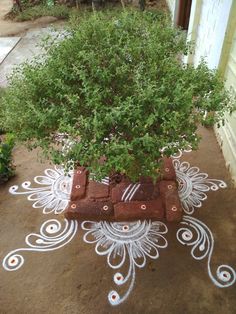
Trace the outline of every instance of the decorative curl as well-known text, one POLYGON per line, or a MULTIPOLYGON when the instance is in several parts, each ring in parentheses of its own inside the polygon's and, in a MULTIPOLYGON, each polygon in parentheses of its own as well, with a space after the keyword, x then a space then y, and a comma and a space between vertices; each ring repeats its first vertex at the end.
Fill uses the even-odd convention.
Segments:
POLYGON ((78 222, 75 220, 67 221, 69 220, 65 219, 64 220, 65 225, 63 229, 61 222, 55 219, 50 219, 42 224, 39 234, 35 233, 32 233, 26 236, 25 241, 29 247, 16 249, 8 253, 3 260, 2 265, 5 270, 9 271, 13 271, 17 270, 22 267, 24 263, 24 259, 22 255, 16 253, 20 252, 29 251, 38 251, 43 252, 56 250, 64 246, 70 242, 76 234, 78 227, 78 222))
POLYGON ((214 240, 212 232, 210 230, 204 223, 197 219, 189 216, 184 216, 181 224, 187 226, 179 228, 176 235, 177 239, 181 244, 186 245, 192 247, 191 252, 192 257, 197 260, 201 260, 207 257, 207 262, 208 274, 213 283, 218 287, 223 288, 229 287, 235 283, 236 279, 236 273, 234 269, 230 266, 226 265, 221 265, 217 268, 215 277, 212 273, 211 266, 211 260, 214 247, 214 240))

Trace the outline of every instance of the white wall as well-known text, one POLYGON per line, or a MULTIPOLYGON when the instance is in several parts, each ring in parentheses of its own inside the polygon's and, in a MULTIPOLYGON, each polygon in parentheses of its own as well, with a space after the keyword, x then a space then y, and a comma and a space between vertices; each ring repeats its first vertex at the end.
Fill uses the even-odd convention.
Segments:
MULTIPOLYGON (((225 114, 225 121, 226 119, 225 125, 220 128, 216 130, 217 137, 223 152, 226 162, 226 164, 231 173, 234 182, 236 187, 236 111, 230 116, 225 114)), ((233 90, 236 96, 236 26, 234 26, 234 34, 228 59, 225 72, 226 87, 233 90)))
MULTIPOLYGON (((201 57, 205 57, 209 67, 211 68, 215 68, 218 66, 221 54, 226 29, 231 6, 232 4, 232 0, 202 0, 200 12, 199 23, 197 27, 197 31, 195 51, 193 62, 196 66, 199 62, 201 57)), ((188 33, 191 33, 192 31, 196 31, 196 29, 189 29, 188 33)), ((195 14, 192 11, 191 14, 195 14)))
POLYGON ((178 0, 166 0, 167 3, 171 14, 172 20, 173 22, 174 20, 176 15, 176 11, 177 3, 178 0))

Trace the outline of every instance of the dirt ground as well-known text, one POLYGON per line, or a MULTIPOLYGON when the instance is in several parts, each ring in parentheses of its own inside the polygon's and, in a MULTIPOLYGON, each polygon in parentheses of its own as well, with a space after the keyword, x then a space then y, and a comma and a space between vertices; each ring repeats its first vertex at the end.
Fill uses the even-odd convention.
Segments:
MULTIPOLYGON (((9 36, 15 36, 20 34, 24 34, 27 30, 35 28, 43 27, 51 23, 62 23, 56 19, 56 18, 48 16, 49 17, 43 17, 39 18, 34 21, 16 22, 4 18, 5 16, 10 10, 12 6, 12 0, 1 0, 0 3, 0 37, 9 36)), ((153 8, 167 11, 167 5, 165 0, 151 0, 147 1, 147 3, 148 8, 153 8)), ((138 6, 138 0, 134 0, 132 5, 138 6)))
POLYGON ((1 37, 10 36, 15 36, 20 34, 24 34, 27 30, 32 29, 38 27, 42 27, 51 23, 53 23, 57 21, 57 19, 53 17, 43 17, 38 19, 34 21, 16 22, 9 20, 4 19, 4 17, 9 11, 11 7, 12 0, 1 0, 0 3, 0 35, 1 37))
MULTIPOLYGON (((11 314, 56 314, 124 313, 160 313, 167 314, 171 313, 212 314, 234 314, 236 307, 236 285, 222 289, 215 287, 207 275, 207 260, 197 261, 190 256, 190 248, 180 245, 176 239, 177 225, 168 224, 169 231, 167 235, 168 247, 160 250, 160 256, 158 260, 148 260, 146 267, 137 271, 135 286, 128 299, 123 304, 114 308, 110 306, 107 300, 107 294, 113 287, 112 276, 115 272, 107 266, 106 257, 98 256, 94 251, 94 245, 84 243, 82 239, 84 232, 80 229, 71 243, 57 251, 49 252, 24 252, 25 262, 22 268, 14 272, 10 272, 0 269, 0 314, 11 314)), ((220 264, 228 264, 235 267, 236 263, 236 247, 235 243, 236 221, 236 192, 231 183, 230 177, 224 165, 224 161, 212 130, 202 129, 203 140, 198 151, 186 154, 181 158, 190 162, 192 166, 198 166, 202 172, 208 173, 210 178, 222 179, 228 184, 228 188, 208 193, 208 198, 200 209, 196 210, 194 216, 202 221, 212 230, 215 240, 215 246, 211 262, 213 275, 220 264)), ((42 174, 44 169, 51 166, 47 163, 40 163, 35 152, 28 152, 21 147, 17 147, 14 153, 17 175, 9 182, 0 188, 0 249, 1 261, 7 253, 13 249, 25 246, 24 239, 26 235, 32 232, 38 232, 43 221, 56 217, 52 215, 42 215, 41 209, 33 209, 25 196, 13 196, 8 193, 9 187, 27 180, 32 180, 34 176, 42 174)))

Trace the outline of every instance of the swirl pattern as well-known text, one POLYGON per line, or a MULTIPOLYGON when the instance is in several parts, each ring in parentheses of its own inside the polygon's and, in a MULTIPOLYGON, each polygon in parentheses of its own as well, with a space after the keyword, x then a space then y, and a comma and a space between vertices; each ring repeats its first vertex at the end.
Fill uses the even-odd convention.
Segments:
POLYGON ((184 227, 179 228, 176 235, 179 242, 184 245, 191 246, 191 256, 197 260, 201 260, 207 257, 207 265, 209 277, 216 286, 222 288, 228 287, 234 284, 236 280, 236 273, 234 269, 230 266, 226 265, 221 265, 217 268, 215 277, 212 273, 211 266, 211 259, 214 247, 214 240, 212 232, 210 230, 204 223, 197 219, 189 216, 184 216, 181 223, 184 227))
POLYGON ((25 241, 28 247, 24 248, 20 248, 12 251, 7 254, 3 260, 2 264, 4 269, 8 271, 14 271, 20 268, 24 263, 24 257, 18 252, 33 251, 43 252, 56 250, 64 246, 70 242, 74 237, 77 231, 78 227, 78 222, 73 220, 69 221, 64 218, 64 228, 61 223, 61 222, 55 219, 51 219, 44 222, 41 227, 39 233, 32 233, 26 236, 25 241))

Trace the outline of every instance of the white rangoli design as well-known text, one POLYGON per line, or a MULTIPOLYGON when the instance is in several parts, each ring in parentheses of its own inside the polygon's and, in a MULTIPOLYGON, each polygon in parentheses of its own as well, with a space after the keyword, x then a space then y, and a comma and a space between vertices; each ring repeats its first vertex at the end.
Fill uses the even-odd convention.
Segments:
POLYGON ((25 241, 28 247, 24 248, 20 248, 12 251, 6 255, 4 259, 2 264, 5 269, 9 271, 14 271, 20 268, 24 263, 24 259, 22 255, 18 254, 19 252, 34 251, 38 251, 43 252, 56 250, 64 246, 70 242, 73 238, 77 232, 78 226, 78 222, 75 220, 68 221, 67 219, 64 219, 64 229, 60 221, 55 219, 51 219, 44 222, 41 227, 39 233, 32 233, 26 236, 25 241))
MULTIPOLYGON (((146 220, 131 222, 104 222, 84 221, 81 226, 85 231, 84 242, 96 244, 95 250, 98 255, 106 255, 108 266, 117 271, 113 279, 116 286, 127 288, 122 296, 115 290, 109 291, 108 298, 111 305, 118 305, 127 299, 134 286, 135 281, 136 267, 143 268, 146 264, 146 258, 157 259, 159 255, 159 249, 168 247, 165 235, 168 231, 166 226, 163 222, 146 220), (130 265, 127 274, 123 275, 121 269, 127 261, 130 265)), ((43 208, 43 214, 53 213, 57 214, 62 213, 68 205, 72 188, 74 170, 71 167, 67 174, 61 166, 53 169, 46 169, 44 176, 35 176, 34 181, 39 187, 32 187, 31 182, 27 181, 22 184, 23 191, 20 191, 17 185, 11 187, 9 191, 15 195, 27 195, 28 200, 33 202, 33 208, 43 208)), ((208 275, 217 287, 228 287, 235 283, 236 277, 235 270, 227 265, 221 265, 217 268, 216 276, 213 276, 210 264, 214 246, 214 238, 209 228, 202 222, 190 216, 184 216, 180 227, 177 232, 177 240, 181 243, 192 247, 191 254, 194 259, 201 260, 207 257, 208 275)), ((16 249, 7 254, 2 263, 5 270, 12 271, 19 269, 24 264, 24 257, 18 252, 35 251, 45 252, 58 249, 69 243, 74 237, 78 229, 78 221, 64 219, 64 228, 59 220, 51 219, 42 224, 39 233, 30 233, 25 240, 28 247, 16 249)), ((195 209, 201 207, 203 202, 207 197, 207 191, 215 191, 221 188, 226 188, 226 183, 221 180, 209 179, 207 173, 201 173, 198 167, 191 167, 188 162, 180 162, 179 158, 183 155, 181 151, 177 154, 172 156, 178 183, 179 195, 184 212, 189 215, 193 214, 195 209)), ((130 202, 139 188, 139 184, 131 184, 123 193, 122 200, 130 202)), ((104 184, 109 185, 111 180, 107 177, 99 181, 104 184)), ((191 148, 184 150, 190 152, 191 148)))
POLYGON ((177 159, 173 159, 173 163, 176 173, 177 180, 178 184, 178 188, 179 196, 183 209, 186 214, 192 214, 196 208, 200 208, 202 206, 202 202, 207 199, 206 192, 210 191, 215 191, 221 188, 226 188, 227 186, 225 182, 221 180, 213 179, 208 178, 208 174, 204 173, 201 173, 199 167, 191 167, 188 162, 181 162, 177 159))
POLYGON ((128 258, 129 268, 127 275, 125 276, 120 272, 116 272, 113 279, 116 286, 121 286, 130 281, 129 286, 125 294, 121 297, 116 290, 109 291, 108 298, 111 305, 118 305, 126 300, 133 288, 135 280, 135 267, 142 268, 146 265, 146 256, 156 260, 159 256, 159 252, 158 249, 167 247, 167 241, 164 236, 168 231, 165 224, 157 221, 153 222, 145 220, 147 221, 139 221, 128 223, 115 222, 111 223, 103 221, 99 222, 88 221, 84 221, 81 226, 81 228, 87 231, 84 236, 84 241, 87 243, 96 243, 95 250, 98 255, 107 255, 107 264, 113 269, 117 270, 121 268, 128 258))
POLYGON ((66 174, 63 168, 55 166, 54 169, 47 169, 44 171, 45 175, 41 176, 36 176, 33 181, 41 187, 32 187, 30 181, 26 181, 21 185, 24 191, 18 191, 19 187, 16 185, 12 186, 9 190, 10 193, 16 195, 28 195, 28 200, 33 202, 33 208, 43 208, 43 213, 48 214, 54 212, 55 214, 59 214, 63 212, 69 203, 72 186, 73 178, 73 171, 70 170, 68 174, 66 174))
POLYGON ((236 274, 235 270, 231 267, 227 265, 222 265, 218 266, 216 273, 216 277, 212 275, 211 266, 211 259, 213 251, 214 245, 214 240, 213 235, 209 228, 205 224, 199 220, 193 217, 189 216, 184 216, 181 223, 184 227, 179 228, 176 235, 179 242, 184 245, 191 246, 191 256, 197 260, 201 260, 207 257, 207 262, 208 274, 213 283, 217 286, 221 288, 228 287, 234 284, 236 280, 236 274))

